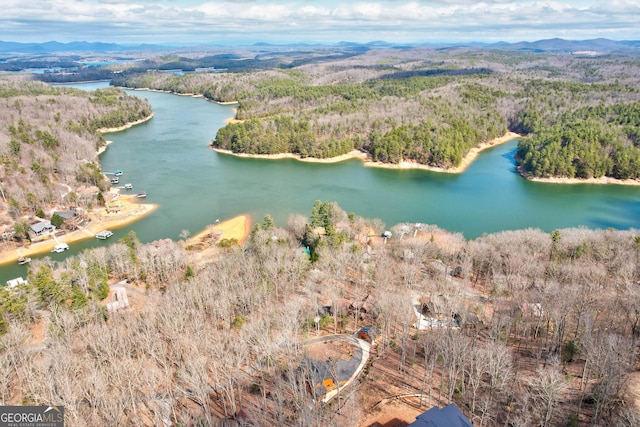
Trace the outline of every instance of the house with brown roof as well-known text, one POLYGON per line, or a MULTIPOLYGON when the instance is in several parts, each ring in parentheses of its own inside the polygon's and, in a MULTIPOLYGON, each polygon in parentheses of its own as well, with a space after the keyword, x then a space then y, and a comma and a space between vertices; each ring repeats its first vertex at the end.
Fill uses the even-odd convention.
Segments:
POLYGON ((122 209, 123 205, 121 201, 119 200, 113 200, 115 201, 110 201, 105 203, 105 207, 107 212, 110 213, 119 213, 122 209))
POLYGON ((373 314, 375 310, 375 299, 372 295, 368 295, 362 300, 353 300, 348 308, 351 310, 357 311, 362 320, 364 314, 373 314))
POLYGON ((365 341, 372 345, 375 344, 375 339, 380 335, 380 331, 376 327, 372 325, 365 325, 356 332, 356 337, 365 341))

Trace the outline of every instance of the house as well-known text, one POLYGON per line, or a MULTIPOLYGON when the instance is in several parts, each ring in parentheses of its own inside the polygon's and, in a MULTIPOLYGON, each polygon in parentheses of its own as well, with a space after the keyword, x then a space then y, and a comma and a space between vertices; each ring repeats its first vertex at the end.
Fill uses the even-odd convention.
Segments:
POLYGON ((417 417, 415 421, 407 427, 474 427, 471 423, 464 415, 454 403, 452 403, 441 409, 436 406, 430 409, 417 417))
POLYGON ((453 317, 455 322, 459 328, 472 329, 476 328, 482 325, 483 323, 482 319, 476 314, 472 312, 464 312, 460 313, 456 313, 453 317))
POLYGON ((110 314, 114 313, 129 306, 129 304, 126 289, 124 286, 119 286, 115 287, 111 287, 114 292, 114 301, 107 304, 107 309, 110 314))
POLYGON ((307 357, 300 366, 299 370, 303 376, 306 387, 308 391, 316 396, 323 396, 327 393, 336 389, 338 381, 335 368, 332 369, 331 363, 312 359, 307 357))
POLYGON ((27 284, 27 281, 21 277, 20 277, 13 279, 9 280, 6 282, 8 290, 9 289, 13 289, 21 285, 26 284, 27 284))
POLYGON ((114 201, 106 202, 105 207, 107 212, 110 213, 119 213, 122 209, 123 205, 121 201, 117 200, 114 201))
POLYGON ((413 326, 419 330, 438 328, 459 328, 463 322, 459 314, 453 311, 450 298, 444 295, 435 295, 422 299, 422 301, 415 299, 412 305, 418 320, 413 326))
POLYGON ((420 308, 421 312, 424 316, 443 319, 448 318, 451 314, 451 303, 450 298, 444 295, 433 295, 423 299, 420 308))
POLYGON ((375 300, 373 296, 367 295, 363 300, 359 301, 360 300, 355 300, 350 304, 349 309, 352 310, 357 310, 360 314, 361 319, 363 318, 362 314, 373 314, 375 307, 375 300))
POLYGON ((77 212, 74 210, 69 210, 65 211, 54 211, 53 215, 57 214, 58 215, 62 217, 65 221, 70 220, 72 220, 77 217, 77 212))
POLYGON ((45 236, 55 231, 55 227, 48 221, 42 221, 31 225, 29 231, 36 237, 40 237, 45 236))
POLYGON ((52 215, 58 215, 63 218, 65 226, 71 229, 75 229, 82 221, 82 219, 75 210, 71 209, 72 210, 60 211, 55 211, 52 215))
POLYGON ((356 337, 365 341, 372 345, 375 344, 375 339, 380 335, 380 331, 376 327, 372 325, 365 325, 356 333, 356 337))

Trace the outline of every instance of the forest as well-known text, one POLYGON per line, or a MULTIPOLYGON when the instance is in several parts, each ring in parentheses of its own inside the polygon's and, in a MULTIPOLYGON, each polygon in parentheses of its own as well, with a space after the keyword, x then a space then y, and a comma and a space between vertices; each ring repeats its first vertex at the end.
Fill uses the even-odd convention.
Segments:
POLYGON ((548 177, 589 178, 606 176, 621 179, 639 179, 640 165, 640 103, 608 106, 602 105, 584 108, 563 114, 558 123, 547 126, 542 126, 519 144, 518 156, 521 160, 521 166, 529 173, 537 177, 548 177))
POLYGON ((218 245, 215 256, 205 259, 184 241, 160 241, 141 245, 133 232, 112 245, 89 250, 58 264, 47 258, 31 262, 27 285, 0 290, 0 368, 0 404, 63 404, 69 426, 122 425, 352 426, 367 425, 385 409, 384 399, 399 397, 400 412, 418 413, 454 402, 476 426, 638 425, 640 414, 633 392, 637 393, 638 337, 640 333, 640 234, 636 231, 564 229, 547 233, 534 229, 501 232, 469 240, 429 224, 398 224, 389 228, 391 236, 381 239, 384 223, 345 212, 334 202, 316 201, 309 216, 291 215, 283 228, 277 228, 267 213, 244 244, 218 245), (305 375, 299 368, 310 338, 319 335, 352 334, 363 324, 374 324, 382 334, 358 380, 326 405, 305 387, 305 375), (106 310, 106 303, 114 300, 109 286, 126 286, 130 307, 116 312, 106 310), (416 329, 416 311, 427 308, 447 326, 416 329), (352 301, 374 301, 365 312, 352 301), (311 256, 301 249, 307 244, 311 256))
POLYGON ((0 59, 0 71, 18 72, 34 68, 46 69, 44 73, 34 75, 35 79, 49 83, 64 83, 100 80, 111 80, 122 81, 124 76, 137 75, 148 71, 192 73, 202 69, 213 69, 217 72, 244 72, 277 68, 290 68, 320 61, 344 59, 357 55, 368 50, 366 46, 342 46, 318 48, 304 48, 294 49, 271 46, 267 49, 261 46, 237 48, 230 48, 198 46, 196 53, 174 48, 145 46, 145 49, 133 50, 129 53, 120 52, 114 56, 113 50, 102 53, 93 52, 57 53, 50 56, 34 55, 18 55, 0 59), (89 65, 82 61, 88 59, 103 58, 106 54, 117 63, 104 66, 89 65))
POLYGON ((489 49, 456 48, 442 49, 413 48, 404 50, 372 49, 353 56, 278 67, 210 73, 191 73, 179 76, 158 72, 132 73, 113 80, 113 84, 131 87, 145 87, 181 93, 198 93, 215 102, 238 102, 236 121, 218 130, 212 146, 240 153, 259 154, 294 153, 304 157, 327 158, 358 150, 368 153, 373 161, 392 163, 408 161, 444 168, 456 167, 471 148, 512 130, 528 137, 521 139, 518 152, 521 172, 528 177, 546 177, 639 179, 640 175, 638 135, 640 123, 637 119, 640 81, 640 60, 634 53, 615 53, 599 56, 586 56, 489 49))
MULTIPOLYGON (((183 240, 141 243, 133 232, 113 244, 86 251, 58 263, 47 257, 30 262, 26 284, 0 290, 0 405, 64 405, 68 425, 369 426, 394 405, 407 415, 454 402, 476 426, 640 426, 638 359, 640 324, 640 233, 636 230, 561 229, 548 233, 535 229, 499 232, 471 240, 429 224, 387 224, 343 211, 334 201, 316 201, 308 217, 293 213, 281 228, 266 214, 244 243, 219 241, 210 259, 183 240), (312 337, 355 333, 362 325, 375 325, 382 333, 358 379, 326 405, 307 386, 308 379, 300 368, 312 337), (115 288, 127 290, 129 308, 113 310, 115 288), (419 313, 435 319, 427 329, 416 328, 419 313)), ((360 148, 381 162, 416 161, 445 167, 455 165, 471 146, 510 130, 525 134, 517 150, 524 175, 638 178, 638 58, 621 54, 593 57, 493 50, 417 49, 369 50, 344 57, 291 63, 289 67, 175 76, 157 71, 124 76, 113 84, 201 94, 216 102, 238 101, 237 121, 219 130, 213 144, 239 152, 269 153, 291 151, 303 156, 328 157, 360 148)), ((68 196, 68 202, 86 207, 100 202, 94 192, 85 197, 75 190, 85 187, 107 188, 96 154, 106 143, 99 130, 150 117, 150 105, 113 87, 89 93, 9 76, 0 78, 0 136, 2 224, 12 239, 32 219, 68 196)))
POLYGON ((60 208, 98 206, 101 200, 95 194, 108 190, 109 184, 98 163, 98 150, 106 145, 106 141, 100 132, 101 129, 116 128, 152 115, 151 107, 146 100, 131 96, 116 88, 107 88, 91 92, 65 87, 54 87, 40 82, 27 80, 24 76, 7 76, 0 78, 0 110, 4 112, 0 117, 0 193, 0 216, 3 228, 3 239, 12 238, 16 235, 22 238, 30 220, 38 216, 42 217, 56 204, 60 208), (83 193, 77 190, 84 187, 96 189, 92 192, 83 193))

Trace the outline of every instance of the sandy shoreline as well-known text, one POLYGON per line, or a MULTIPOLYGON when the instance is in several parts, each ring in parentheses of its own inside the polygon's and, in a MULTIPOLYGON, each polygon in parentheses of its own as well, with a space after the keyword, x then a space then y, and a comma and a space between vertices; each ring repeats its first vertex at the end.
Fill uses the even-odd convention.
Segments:
POLYGON ((107 140, 105 145, 99 148, 97 154, 98 157, 103 153, 105 152, 109 145, 113 143, 113 141, 107 140))
POLYGON ((640 180, 627 179, 623 180, 610 177, 605 177, 584 179, 578 178, 567 178, 559 177, 543 178, 526 176, 522 174, 521 175, 526 179, 530 181, 535 182, 558 184, 590 184, 607 185, 612 184, 621 185, 640 186, 640 180))
POLYGON ((462 160, 459 166, 450 168, 443 168, 432 166, 424 165, 414 162, 401 162, 398 164, 390 164, 367 161, 364 166, 394 169, 421 169, 435 172, 456 174, 464 172, 469 166, 478 156, 483 151, 487 149, 492 148, 523 136, 513 132, 508 132, 504 135, 482 143, 470 149, 466 156, 462 160))
POLYGON ((222 233, 221 236, 222 239, 236 239, 239 243, 243 243, 249 235, 251 224, 251 217, 247 214, 242 214, 232 218, 210 225, 203 230, 193 235, 186 240, 187 246, 192 245, 196 245, 211 237, 212 234, 222 233))
MULTIPOLYGON (((238 109, 237 107, 232 109, 234 116, 229 118, 225 119, 225 123, 227 124, 234 123, 239 123, 243 122, 243 120, 239 120, 235 118, 238 109)), ((218 103, 222 105, 229 104, 234 104, 232 103, 218 103)))
POLYGON ((107 213, 105 209, 101 208, 88 214, 90 220, 77 230, 51 239, 12 249, 7 250, 0 252, 0 265, 16 262, 20 256, 25 257, 50 252, 56 244, 62 242, 70 244, 82 240, 94 238, 96 234, 104 230, 108 229, 112 230, 124 227, 148 215, 157 209, 158 205, 154 204, 144 204, 136 203, 130 199, 121 196, 123 206, 120 213, 107 213))
POLYGON ((223 248, 220 247, 216 244, 223 239, 236 239, 239 245, 246 240, 250 233, 251 223, 251 217, 247 214, 242 214, 226 220, 220 221, 208 226, 203 230, 190 237, 183 243, 186 250, 192 253, 198 263, 204 263, 215 258, 223 248))
MULTIPOLYGON (((213 150, 220 153, 233 155, 239 157, 267 159, 286 159, 291 158, 302 162, 323 163, 334 163, 352 159, 359 159, 363 161, 364 166, 389 169, 416 169, 425 170, 442 173, 449 173, 456 174, 464 172, 483 150, 492 148, 523 136, 513 132, 509 132, 501 137, 482 143, 477 146, 472 148, 462 160, 460 166, 453 168, 440 168, 407 161, 393 164, 371 161, 370 156, 366 153, 356 150, 346 154, 328 159, 302 158, 298 154, 286 153, 267 155, 258 155, 242 153, 235 153, 230 150, 225 150, 216 148, 210 145, 213 150)), ((610 184, 640 186, 640 180, 636 180, 630 179, 622 180, 609 177, 604 177, 587 179, 569 178, 536 178, 520 173, 522 177, 530 181, 536 182, 560 184, 610 184)))
MULTIPOLYGON (((90 214, 95 217, 88 223, 77 230, 49 240, 0 252, 0 265, 4 265, 17 262, 19 257, 27 257, 50 252, 56 244, 62 242, 70 244, 82 240, 93 238, 101 231, 108 229, 113 230, 123 227, 140 219, 153 212, 159 206, 155 204, 141 204, 130 202, 125 202, 122 212, 118 214, 108 214, 104 212, 90 214)), ((250 234, 251 218, 249 214, 243 214, 211 225, 187 239, 186 245, 196 247, 203 244, 214 234, 221 234, 221 238, 236 239, 241 245, 250 234)), ((107 240, 108 243, 116 242, 107 240)))
POLYGON ((134 126, 145 122, 152 119, 154 117, 154 113, 151 113, 150 115, 142 119, 132 122, 131 122, 119 127, 109 128, 101 128, 97 130, 97 132, 102 133, 111 133, 120 131, 128 129, 134 126))
POLYGON ((372 161, 367 153, 358 150, 354 150, 346 154, 330 158, 322 159, 308 157, 303 159, 300 155, 289 153, 284 153, 268 155, 261 155, 241 153, 235 153, 230 150, 219 149, 211 146, 213 150, 220 153, 233 155, 239 157, 270 159, 286 159, 291 158, 302 162, 319 163, 335 163, 352 159, 361 159, 366 167, 374 167, 392 169, 419 169, 447 173, 462 173, 473 162, 480 152, 486 149, 494 147, 522 136, 513 132, 509 132, 503 136, 478 145, 470 150, 468 154, 463 159, 460 166, 453 168, 440 168, 407 161, 396 164, 392 164, 372 161))
POLYGON ((220 153, 232 155, 238 157, 264 159, 274 160, 285 159, 294 159, 301 162, 318 163, 335 163, 355 158, 363 160, 367 159, 367 154, 358 150, 354 150, 349 153, 343 155, 330 158, 322 159, 308 157, 303 159, 300 155, 291 153, 267 154, 257 154, 235 153, 230 150, 220 149, 210 145, 213 150, 220 153))

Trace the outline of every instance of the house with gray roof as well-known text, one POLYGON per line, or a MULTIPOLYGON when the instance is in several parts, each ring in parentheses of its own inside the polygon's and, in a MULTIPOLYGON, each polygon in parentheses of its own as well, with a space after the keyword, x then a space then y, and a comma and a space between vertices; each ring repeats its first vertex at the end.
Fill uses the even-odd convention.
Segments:
POLYGON ((407 427, 474 427, 471 423, 464 415, 454 403, 452 403, 441 409, 437 406, 430 409, 417 417, 415 421, 407 427))
POLYGON ((68 210, 64 211, 56 211, 52 214, 56 214, 62 217, 65 221, 70 220, 72 220, 78 216, 76 211, 74 210, 68 210))
POLYGON ((55 231, 55 227, 48 221, 41 221, 31 225, 29 230, 34 236, 39 237, 50 234, 55 231))

